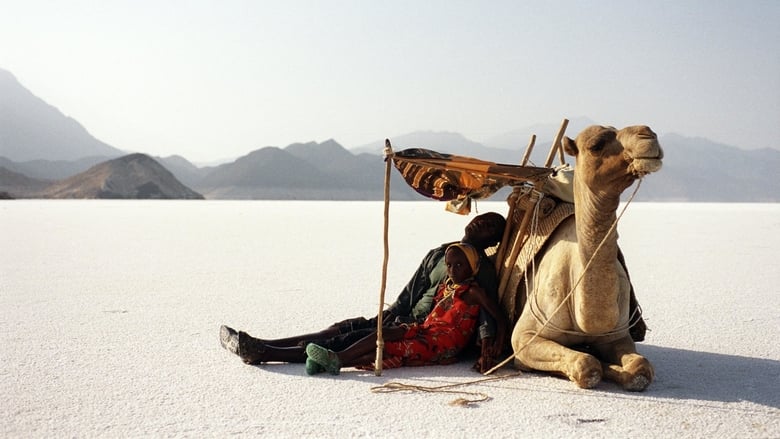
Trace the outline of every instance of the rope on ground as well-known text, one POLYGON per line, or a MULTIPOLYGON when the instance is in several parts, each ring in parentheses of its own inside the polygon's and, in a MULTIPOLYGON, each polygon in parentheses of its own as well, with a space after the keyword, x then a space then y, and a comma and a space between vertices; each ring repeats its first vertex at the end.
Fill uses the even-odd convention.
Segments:
POLYGON ((484 382, 500 380, 521 375, 521 371, 516 373, 479 379, 466 382, 437 386, 425 386, 401 383, 397 382, 389 382, 379 386, 371 387, 372 393, 392 393, 405 391, 412 392, 435 393, 441 393, 467 395, 472 399, 461 397, 454 400, 448 404, 455 406, 469 406, 473 404, 490 400, 490 396, 482 392, 473 392, 458 390, 447 390, 456 387, 480 383, 484 382))

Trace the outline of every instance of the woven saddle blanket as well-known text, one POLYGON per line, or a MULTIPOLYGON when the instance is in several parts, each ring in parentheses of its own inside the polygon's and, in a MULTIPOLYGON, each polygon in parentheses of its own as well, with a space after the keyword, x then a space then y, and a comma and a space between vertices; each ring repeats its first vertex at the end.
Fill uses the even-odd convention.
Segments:
MULTIPOLYGON (((509 317, 513 322, 521 313, 524 300, 518 301, 519 292, 525 291, 519 288, 527 270, 531 262, 537 255, 552 234, 564 220, 574 215, 574 204, 556 200, 554 207, 545 214, 540 214, 538 218, 532 218, 528 226, 529 235, 520 249, 515 263, 510 267, 511 271, 505 289, 499 292, 499 298, 502 306, 509 313, 509 317)), ((525 212, 521 210, 520 217, 525 212)), ((514 234, 519 233, 515 229, 514 234)))

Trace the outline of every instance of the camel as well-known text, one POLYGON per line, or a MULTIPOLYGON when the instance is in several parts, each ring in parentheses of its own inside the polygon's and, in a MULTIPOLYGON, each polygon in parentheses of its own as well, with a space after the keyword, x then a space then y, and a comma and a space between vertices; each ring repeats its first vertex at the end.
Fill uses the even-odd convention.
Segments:
POLYGON ((566 219, 553 233, 535 259, 535 271, 528 276, 528 296, 511 336, 515 367, 520 369, 546 371, 566 376, 581 388, 593 388, 603 379, 614 381, 628 391, 644 391, 653 380, 654 370, 650 362, 638 353, 628 331, 630 283, 626 271, 618 260, 617 232, 610 228, 616 220, 621 194, 638 179, 661 168, 663 152, 654 132, 648 126, 631 126, 618 130, 612 127, 592 126, 582 131, 575 140, 565 137, 562 142, 564 152, 575 157, 574 184, 574 215, 566 219))

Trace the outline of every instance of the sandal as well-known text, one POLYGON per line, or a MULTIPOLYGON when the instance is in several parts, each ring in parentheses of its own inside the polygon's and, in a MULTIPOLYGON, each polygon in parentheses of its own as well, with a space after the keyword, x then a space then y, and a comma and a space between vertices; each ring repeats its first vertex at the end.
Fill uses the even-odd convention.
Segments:
POLYGON ((239 353, 239 340, 238 333, 233 329, 227 326, 223 325, 220 328, 220 343, 223 348, 232 353, 238 355, 239 353))

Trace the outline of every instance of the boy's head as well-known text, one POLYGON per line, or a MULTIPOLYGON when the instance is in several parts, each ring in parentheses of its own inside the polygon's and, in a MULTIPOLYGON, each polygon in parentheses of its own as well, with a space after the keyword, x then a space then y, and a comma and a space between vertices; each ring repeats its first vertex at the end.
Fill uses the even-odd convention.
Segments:
POLYGON ((464 243, 456 243, 449 246, 445 253, 445 263, 447 268, 447 272, 450 278, 456 283, 460 283, 476 275, 479 269, 479 252, 472 245, 464 243))
POLYGON ((465 234, 462 241, 467 242, 473 245, 477 248, 483 250, 496 244, 501 241, 506 224, 505 218, 500 214, 493 212, 490 212, 476 216, 466 227, 465 234))

